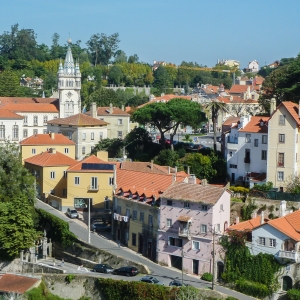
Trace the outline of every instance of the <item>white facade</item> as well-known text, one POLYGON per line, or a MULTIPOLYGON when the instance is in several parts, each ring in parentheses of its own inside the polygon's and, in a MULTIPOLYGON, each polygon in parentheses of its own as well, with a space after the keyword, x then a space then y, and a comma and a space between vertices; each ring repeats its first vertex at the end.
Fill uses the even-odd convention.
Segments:
POLYGON ((231 129, 229 133, 225 134, 225 156, 227 163, 227 170, 232 182, 235 182, 241 176, 243 181, 247 181, 246 176, 249 173, 266 173, 267 169, 267 165, 268 135, 266 125, 265 123, 259 124, 260 117, 243 116, 239 124, 231 129), (259 132, 260 128, 262 126, 263 132, 259 132), (250 131, 246 131, 248 127, 250 131))
POLYGON ((255 60, 251 62, 249 62, 248 69, 252 72, 258 72, 259 70, 259 65, 257 61, 255 60))
POLYGON ((5 119, 0 117, 0 144, 3 143, 8 140, 11 142, 19 143, 23 138, 22 134, 23 132, 23 120, 22 118, 10 119, 5 119))

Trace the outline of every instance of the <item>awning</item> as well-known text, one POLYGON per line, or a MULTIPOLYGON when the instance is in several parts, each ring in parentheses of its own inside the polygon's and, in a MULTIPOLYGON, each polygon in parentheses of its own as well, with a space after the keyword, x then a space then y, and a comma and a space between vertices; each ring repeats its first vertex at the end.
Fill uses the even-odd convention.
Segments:
POLYGON ((192 218, 191 216, 181 215, 180 217, 179 215, 178 221, 185 222, 191 222, 192 218))

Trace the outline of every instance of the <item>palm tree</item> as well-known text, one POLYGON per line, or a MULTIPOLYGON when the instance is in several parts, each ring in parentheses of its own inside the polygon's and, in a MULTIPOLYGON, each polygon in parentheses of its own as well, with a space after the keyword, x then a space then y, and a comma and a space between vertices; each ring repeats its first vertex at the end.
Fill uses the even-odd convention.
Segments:
POLYGON ((209 111, 211 111, 212 120, 213 124, 214 140, 214 151, 216 151, 216 127, 217 121, 219 114, 220 110, 222 112, 227 112, 227 108, 225 103, 224 102, 220 102, 217 100, 213 100, 207 105, 206 109, 209 111))

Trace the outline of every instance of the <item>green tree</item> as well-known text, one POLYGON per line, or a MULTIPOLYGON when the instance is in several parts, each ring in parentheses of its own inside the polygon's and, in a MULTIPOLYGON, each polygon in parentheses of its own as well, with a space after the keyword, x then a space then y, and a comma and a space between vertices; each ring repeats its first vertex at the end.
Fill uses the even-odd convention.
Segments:
POLYGON ((127 57, 125 52, 121 50, 117 50, 115 54, 114 63, 122 63, 127 62, 127 57))
POLYGON ((4 70, 0 75, 0 96, 12 97, 14 96, 15 97, 19 95, 20 84, 20 80, 17 76, 15 72, 11 70, 4 70))
POLYGON ((90 103, 95 102, 96 102, 97 106, 108 106, 111 104, 114 106, 119 106, 119 104, 116 92, 110 89, 101 88, 96 90, 89 96, 89 98, 86 104, 88 109, 90 105, 90 103))
POLYGON ((94 147, 93 152, 94 153, 96 153, 98 151, 107 151, 108 153, 108 157, 110 158, 114 158, 118 157, 118 158, 122 157, 122 149, 124 145, 122 140, 118 139, 107 139, 109 138, 99 141, 99 143, 94 147))
POLYGON ((160 92, 162 92, 166 93, 167 89, 171 87, 172 87, 172 85, 170 77, 168 72, 166 68, 162 66, 160 66, 155 70, 154 75, 154 79, 153 86, 158 89, 159 89, 160 92))
POLYGON ((110 67, 109 74, 109 81, 112 83, 119 85, 123 76, 122 70, 119 66, 115 65, 111 68, 110 67))
POLYGON ((129 56, 128 61, 128 63, 138 63, 139 62, 139 58, 137 54, 136 54, 129 56))
POLYGON ((155 163, 163 166, 167 166, 174 167, 177 165, 179 157, 178 153, 169 149, 165 149, 167 150, 163 150, 154 158, 155 163))

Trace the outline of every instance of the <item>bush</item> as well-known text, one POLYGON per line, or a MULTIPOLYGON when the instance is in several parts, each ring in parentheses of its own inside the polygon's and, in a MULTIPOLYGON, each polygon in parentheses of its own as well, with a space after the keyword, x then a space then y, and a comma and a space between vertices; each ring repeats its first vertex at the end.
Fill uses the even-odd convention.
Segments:
POLYGON ((291 289, 287 291, 287 296, 289 300, 296 300, 300 299, 300 290, 296 289, 291 289))
POLYGON ((260 283, 248 281, 241 279, 236 282, 236 290, 243 293, 254 297, 261 298, 261 299, 266 297, 271 294, 271 292, 268 287, 267 285, 260 283))
POLYGON ((207 272, 205 273, 201 276, 201 279, 207 281, 212 282, 213 276, 211 273, 207 272))
POLYGON ((231 200, 233 202, 243 202, 243 199, 234 197, 231 197, 230 201, 231 200))
POLYGON ((242 187, 238 186, 237 187, 233 186, 229 188, 231 189, 230 190, 234 192, 235 193, 239 193, 244 195, 249 193, 249 188, 242 187))
POLYGON ((74 278, 75 280, 75 276, 72 274, 70 274, 65 277, 65 282, 69 284, 71 283, 74 278))

